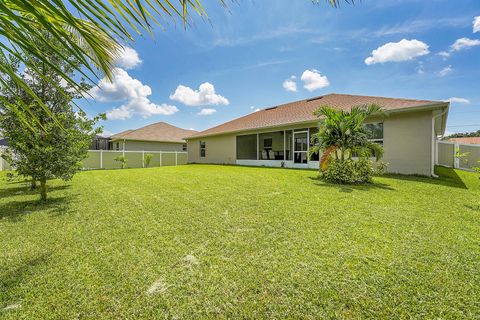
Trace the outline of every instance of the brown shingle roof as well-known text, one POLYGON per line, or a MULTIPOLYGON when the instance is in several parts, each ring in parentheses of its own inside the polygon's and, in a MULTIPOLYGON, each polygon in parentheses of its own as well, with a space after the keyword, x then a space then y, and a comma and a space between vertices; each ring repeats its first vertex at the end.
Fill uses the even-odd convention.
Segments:
POLYGON ((460 138, 453 138, 449 139, 449 141, 454 142, 462 143, 467 144, 480 144, 480 137, 462 137, 460 138))
POLYGON ((134 140, 149 141, 170 142, 181 143, 185 142, 184 138, 193 134, 198 131, 192 130, 186 130, 169 124, 164 122, 159 122, 134 130, 127 130, 117 134, 111 136, 111 140, 134 140))
POLYGON ((319 106, 326 105, 341 109, 348 110, 355 105, 378 104, 382 106, 386 111, 439 104, 446 104, 445 102, 437 101, 392 98, 339 94, 329 94, 327 95, 293 102, 261 110, 194 134, 189 137, 199 137, 233 132, 237 132, 266 127, 272 127, 291 124, 313 121, 318 119, 312 114, 319 106))

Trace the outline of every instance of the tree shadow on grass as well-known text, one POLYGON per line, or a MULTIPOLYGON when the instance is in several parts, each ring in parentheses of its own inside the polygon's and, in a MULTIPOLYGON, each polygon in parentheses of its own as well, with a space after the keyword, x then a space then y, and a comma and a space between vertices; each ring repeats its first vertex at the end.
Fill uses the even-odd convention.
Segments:
POLYGON ((12 291, 21 284, 24 279, 30 274, 35 274, 37 267, 38 267, 47 263, 52 253, 43 253, 32 258, 24 260, 20 265, 12 270, 8 271, 0 276, 0 291, 4 293, 4 295, 0 295, 0 308, 6 307, 6 305, 19 303, 19 301, 12 301, 12 291))
MULTIPOLYGON (((38 186, 37 189, 33 190, 30 189, 30 185, 28 182, 28 185, 18 186, 7 188, 1 189, 0 192, 0 198, 4 198, 21 195, 39 195, 39 190, 38 186)), ((59 185, 55 186, 47 186, 47 191, 50 192, 65 190, 71 188, 71 186, 69 185, 59 185)))
POLYGON ((373 189, 380 189, 394 191, 396 190, 389 185, 384 183, 375 182, 370 184, 355 184, 357 185, 339 184, 329 183, 322 180, 318 177, 309 177, 309 179, 313 180, 317 186, 333 188, 338 188, 341 192, 350 193, 354 191, 369 191, 373 189))
POLYGON ((390 174, 385 175, 384 177, 398 180, 411 181, 449 187, 464 189, 468 189, 462 178, 458 176, 457 172, 451 168, 439 167, 435 167, 435 173, 440 177, 436 178, 423 176, 410 175, 390 174))
MULTIPOLYGON (((417 182, 463 189, 468 189, 463 180, 458 175, 456 171, 450 168, 438 167, 436 169, 436 174, 440 176, 437 178, 415 175, 387 174, 383 175, 382 178, 392 179, 397 180, 417 182)), ((368 191, 373 189, 396 190, 386 183, 375 182, 371 184, 359 185, 347 185, 328 183, 323 181, 318 177, 310 177, 311 180, 317 181, 316 185, 326 187, 337 187, 343 192, 351 192, 355 190, 362 191, 368 191)))
POLYGON ((26 215, 35 213, 36 212, 43 211, 53 215, 58 215, 63 214, 68 211, 71 196, 63 196, 59 197, 49 197, 46 202, 41 202, 39 199, 31 200, 9 201, 5 203, 0 204, 0 220, 7 219, 13 222, 17 222, 21 221, 22 217, 26 215))

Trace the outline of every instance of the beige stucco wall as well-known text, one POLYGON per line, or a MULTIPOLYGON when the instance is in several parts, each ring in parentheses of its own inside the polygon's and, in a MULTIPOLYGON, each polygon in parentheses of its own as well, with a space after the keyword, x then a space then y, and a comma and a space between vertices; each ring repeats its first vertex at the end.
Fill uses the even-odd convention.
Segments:
POLYGON ((428 176, 432 174, 432 146, 433 142, 432 121, 432 111, 422 111, 424 112, 406 113, 399 113, 388 116, 384 118, 384 161, 389 163, 388 171, 394 173, 427 175, 428 176))
MULTIPOLYGON (((370 119, 366 122, 372 122, 383 121, 384 125, 384 161, 389 162, 388 171, 393 173, 431 175, 432 171, 432 146, 433 142, 432 123, 432 111, 424 111, 420 112, 414 112, 398 113, 392 114, 381 119, 370 119)), ((236 134, 228 134, 227 135, 199 138, 201 139, 193 139, 188 141, 188 161, 191 163, 208 163, 235 164, 236 160, 236 134), (206 141, 206 158, 200 158, 199 140, 206 141)), ((268 132, 298 128, 302 128, 315 127, 317 124, 313 122, 299 125, 264 129, 256 131, 242 132, 241 134, 268 132)))
POLYGON ((225 135, 209 137, 198 139, 193 139, 189 140, 187 145, 188 153, 188 163, 201 163, 224 164, 235 164, 236 160, 236 134, 228 134, 230 135, 225 135), (200 141, 205 141, 206 145, 206 157, 200 157, 200 141))
MULTIPOLYGON (((125 150, 130 151, 183 151, 181 143, 173 143, 159 142, 145 141, 141 141, 125 140, 125 150)), ((119 142, 119 150, 123 150, 123 141, 113 141, 113 150, 116 150, 116 143, 119 142)))

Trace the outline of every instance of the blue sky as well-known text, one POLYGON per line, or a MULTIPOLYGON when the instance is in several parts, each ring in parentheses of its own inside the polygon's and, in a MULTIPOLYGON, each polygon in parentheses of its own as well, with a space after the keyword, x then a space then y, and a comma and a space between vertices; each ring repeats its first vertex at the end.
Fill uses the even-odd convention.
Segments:
POLYGON ((480 128, 480 2, 476 0, 453 1, 449 0, 416 1, 412 0, 365 0, 355 6, 343 5, 336 10, 323 3, 314 6, 310 0, 248 1, 229 3, 227 10, 214 0, 203 1, 210 20, 194 19, 186 31, 181 24, 155 28, 154 37, 146 36, 137 38, 118 63, 114 84, 103 83, 93 91, 95 99, 80 103, 88 113, 107 112, 110 119, 104 123, 106 132, 113 133, 163 120, 180 127, 202 130, 265 107, 333 92, 343 93, 440 100, 453 99, 448 121, 448 132, 474 131, 480 128))

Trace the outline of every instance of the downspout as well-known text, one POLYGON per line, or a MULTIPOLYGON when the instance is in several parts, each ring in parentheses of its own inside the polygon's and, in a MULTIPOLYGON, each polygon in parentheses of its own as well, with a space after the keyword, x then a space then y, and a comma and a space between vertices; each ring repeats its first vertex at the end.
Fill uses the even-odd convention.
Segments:
POLYGON ((436 178, 440 177, 434 173, 435 161, 435 156, 438 151, 437 148, 438 148, 437 143, 437 137, 435 133, 435 120, 439 117, 443 116, 444 115, 448 112, 449 108, 447 105, 447 107, 444 111, 439 114, 432 117, 432 156, 431 154, 432 160, 431 173, 432 177, 436 178))

